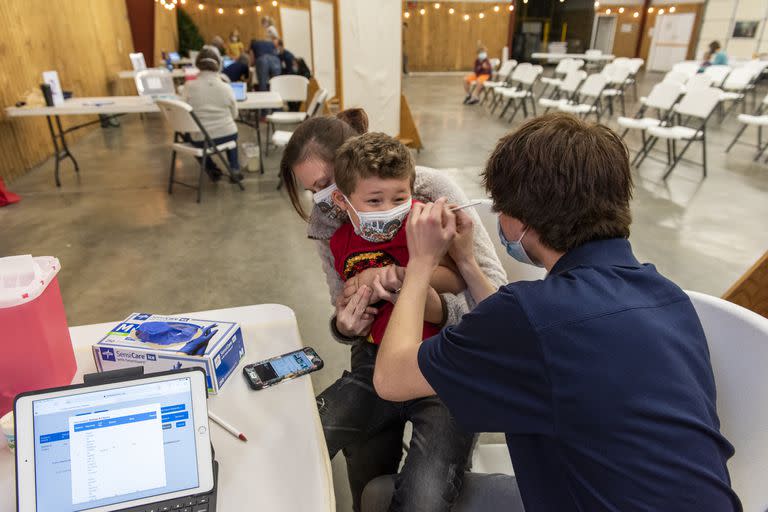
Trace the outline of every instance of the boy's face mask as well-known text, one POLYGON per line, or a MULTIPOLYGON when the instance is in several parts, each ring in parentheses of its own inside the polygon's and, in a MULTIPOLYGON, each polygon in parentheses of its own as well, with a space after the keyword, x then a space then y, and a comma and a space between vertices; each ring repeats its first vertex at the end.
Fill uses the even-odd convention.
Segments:
POLYGON ((332 219, 335 219, 340 216, 343 212, 332 200, 332 194, 337 188, 334 182, 331 185, 313 194, 313 200, 322 213, 332 219))
POLYGON ((487 57, 488 56, 487 52, 479 52, 478 55, 479 60, 485 60, 487 57))
POLYGON ((389 210, 380 212, 358 212, 354 207, 346 196, 343 197, 349 206, 355 213, 359 220, 359 225, 355 227, 355 234, 370 242, 383 242, 391 240, 397 233, 402 226, 404 220, 410 211, 412 204, 412 199, 410 198, 402 204, 389 210))

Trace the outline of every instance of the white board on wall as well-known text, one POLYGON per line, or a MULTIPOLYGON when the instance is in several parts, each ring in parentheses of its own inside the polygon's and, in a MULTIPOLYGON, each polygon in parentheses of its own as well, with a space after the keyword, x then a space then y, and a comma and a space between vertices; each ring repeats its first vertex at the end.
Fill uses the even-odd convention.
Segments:
POLYGON ((328 89, 330 99, 336 96, 336 71, 334 25, 334 8, 331 2, 319 0, 311 0, 311 16, 313 59, 313 74, 321 88, 328 89))
POLYGON ((401 0, 339 0, 341 61, 341 76, 344 108, 361 107, 368 113, 371 131, 380 131, 394 136, 399 134, 402 48, 401 20, 402 12, 401 0))
POLYGON ((680 14, 668 14, 661 16, 657 16, 649 56, 649 62, 648 69, 654 71, 669 71, 675 63, 685 61, 689 43, 692 35, 695 18, 695 13, 682 13, 680 14))
POLYGON ((280 7, 280 12, 282 31, 282 37, 285 48, 298 58, 303 58, 308 65, 312 66, 312 50, 310 32, 310 15, 308 10, 284 7, 280 7))

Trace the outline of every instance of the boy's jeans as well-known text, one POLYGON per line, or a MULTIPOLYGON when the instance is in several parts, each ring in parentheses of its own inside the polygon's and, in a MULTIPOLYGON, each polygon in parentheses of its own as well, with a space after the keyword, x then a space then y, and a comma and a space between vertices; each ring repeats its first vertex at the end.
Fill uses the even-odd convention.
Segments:
POLYGON ((378 397, 372 385, 373 370, 378 347, 366 342, 352 347, 352 368, 316 398, 330 457, 343 448, 348 457, 348 466, 354 509, 358 512, 363 488, 371 479, 384 473, 396 473, 402 452, 402 428, 406 420, 412 422, 413 432, 410 448, 401 472, 397 475, 390 511, 448 511, 458 497, 473 445, 474 436, 460 429, 443 403, 435 396, 404 402, 389 402, 378 397))

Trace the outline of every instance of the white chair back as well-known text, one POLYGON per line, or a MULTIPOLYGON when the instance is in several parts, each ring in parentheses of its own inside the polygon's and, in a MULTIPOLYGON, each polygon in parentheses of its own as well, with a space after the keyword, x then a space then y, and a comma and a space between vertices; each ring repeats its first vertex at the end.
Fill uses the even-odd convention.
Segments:
POLYGON ((529 72, 533 65, 529 63, 519 63, 514 69, 511 78, 512 82, 520 82, 522 78, 527 76, 529 72))
POLYGON ((741 90, 747 87, 760 72, 755 67, 743 66, 744 67, 737 68, 732 71, 723 82, 723 88, 731 90, 741 90))
POLYGON ((695 117, 703 119, 708 117, 720 101, 721 90, 713 87, 692 90, 687 92, 681 100, 675 107, 675 111, 682 115, 695 117))
POLYGON ((298 102, 306 100, 309 80, 301 75, 281 75, 271 78, 269 81, 270 91, 278 93, 284 102, 293 101, 298 102))
POLYGON ((663 111, 667 111, 672 108, 679 98, 683 90, 683 86, 674 82, 662 82, 654 86, 647 98, 645 104, 647 107, 659 109, 663 111))
POLYGON ((710 86, 714 86, 712 77, 703 73, 702 73, 691 76, 688 80, 685 85, 687 91, 704 88, 709 88, 710 86))
POLYGON ((768 66, 768 60, 753 59, 749 61, 744 64, 744 66, 755 70, 757 74, 762 73, 768 66))
POLYGON ((601 95, 607 84, 607 79, 603 74, 595 73, 596 74, 589 75, 583 83, 578 92, 580 96, 586 96, 596 98, 601 95))
POLYGON ((689 77, 697 73, 700 67, 700 63, 692 61, 685 61, 674 64, 671 71, 675 71, 686 74, 689 77))
POLYGON ((630 59, 626 57, 616 57, 611 63, 623 66, 630 68, 630 59))
POLYGON ((180 100, 168 99, 159 99, 155 102, 160 109, 171 128, 174 132, 187 133, 199 133, 200 129, 191 114, 193 110, 190 104, 180 100))
POLYGON ((590 57, 597 57, 602 55, 602 51, 598 49, 589 49, 585 51, 585 56, 590 57))
POLYGON ((139 95, 155 97, 164 96, 171 96, 176 94, 175 87, 172 76, 166 69, 150 69, 137 72, 135 76, 135 84, 139 95))
POLYGON ((731 66, 723 65, 710 65, 704 69, 704 74, 712 78, 712 85, 716 87, 720 87, 723 83, 726 78, 732 70, 731 66))
POLYGON ((630 67, 626 64, 613 62, 606 65, 601 72, 606 78, 609 84, 616 86, 620 86, 626 82, 630 74, 630 67))
POLYGON ((680 84, 685 84, 687 81, 690 75, 679 71, 671 71, 667 72, 662 81, 669 81, 674 82, 680 84))
POLYGON ((744 510, 754 512, 768 510, 768 488, 765 484, 764 475, 768 474, 768 394, 768 381, 765 377, 765 370, 768 366, 768 319, 732 303, 700 293, 687 291, 701 322, 707 342, 716 385, 718 415, 721 422, 721 433, 735 446, 735 455, 727 462, 733 488, 741 500, 744 510))
POLYGON ((492 201, 488 199, 482 199, 475 208, 482 223, 489 235, 492 241, 498 257, 507 275, 508 282, 512 282, 524 280, 528 281, 542 279, 547 275, 545 269, 536 267, 518 262, 509 256, 502 245, 498 236, 498 214, 492 211, 492 201))
POLYGON ((492 58, 489 60, 491 65, 492 70, 497 70, 501 62, 500 59, 496 58, 492 58))
POLYGON ((532 65, 528 70, 523 78, 521 78, 520 82, 525 85, 529 86, 533 84, 543 72, 543 67, 539 65, 532 65))
POLYGON ((131 62, 133 70, 138 71, 146 70, 147 68, 144 55, 142 52, 138 52, 134 53, 130 53, 129 58, 131 62))
POLYGON ((508 60, 503 63, 497 73, 499 80, 506 80, 517 64, 517 60, 508 60))
POLYGON ((314 117, 320 113, 324 104, 328 97, 328 89, 319 88, 316 92, 307 108, 306 112, 308 117, 314 117))
POLYGON ((554 71, 555 74, 564 74, 568 72, 571 68, 573 62, 573 58, 562 58, 558 63, 554 71))
POLYGON ((629 66, 633 75, 637 74, 644 64, 644 59, 640 58, 633 58, 629 59, 629 66))
POLYGON ((587 76, 586 72, 582 70, 572 70, 565 76, 559 88, 561 92, 572 93, 576 91, 587 76))

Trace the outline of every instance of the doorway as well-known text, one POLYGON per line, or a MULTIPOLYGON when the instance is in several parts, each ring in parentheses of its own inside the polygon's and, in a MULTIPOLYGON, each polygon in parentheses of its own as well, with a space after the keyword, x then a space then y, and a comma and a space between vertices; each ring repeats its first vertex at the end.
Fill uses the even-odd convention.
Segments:
POLYGON ((590 48, 600 50, 605 54, 611 54, 613 51, 613 46, 617 23, 617 15, 599 14, 595 18, 593 27, 592 38, 590 48))

